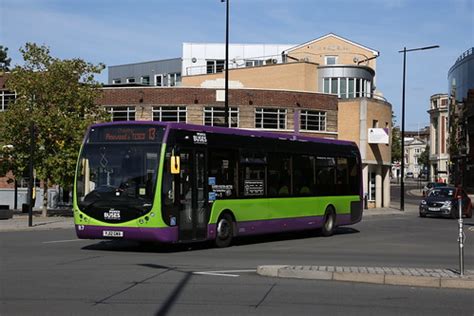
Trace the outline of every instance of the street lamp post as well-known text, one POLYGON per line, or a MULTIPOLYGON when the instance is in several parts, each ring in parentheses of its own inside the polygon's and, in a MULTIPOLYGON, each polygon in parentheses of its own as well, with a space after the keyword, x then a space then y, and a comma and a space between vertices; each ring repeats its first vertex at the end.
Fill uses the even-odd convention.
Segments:
POLYGON ((34 193, 34 170, 33 159, 35 143, 35 129, 34 124, 35 123, 31 122, 30 129, 30 137, 29 160, 29 171, 28 194, 28 226, 31 227, 33 226, 33 209, 34 197, 33 199, 34 193))
POLYGON ((429 46, 417 48, 409 49, 405 48, 398 53, 403 53, 403 72, 402 95, 402 112, 401 125, 402 123, 401 130, 401 167, 400 198, 400 211, 404 211, 404 194, 405 196, 404 187, 404 175, 405 159, 404 144, 405 122, 405 92, 406 70, 406 54, 407 52, 439 48, 439 45, 435 45, 433 46, 429 46))
POLYGON ((224 108, 225 116, 225 126, 229 128, 229 114, 228 93, 228 89, 229 89, 228 85, 229 77, 228 79, 229 59, 229 4, 230 0, 221 0, 221 2, 226 2, 226 34, 225 55, 225 110, 224 108))

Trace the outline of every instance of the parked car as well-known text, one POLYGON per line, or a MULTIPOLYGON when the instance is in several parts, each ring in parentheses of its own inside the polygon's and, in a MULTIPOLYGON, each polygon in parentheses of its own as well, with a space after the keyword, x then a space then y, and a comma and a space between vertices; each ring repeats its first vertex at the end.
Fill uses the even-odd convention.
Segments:
POLYGON ((426 217, 428 214, 454 218, 459 218, 458 196, 462 197, 462 215, 468 218, 472 218, 472 204, 470 199, 463 189, 449 186, 437 187, 429 190, 426 197, 420 202, 419 211, 419 217, 426 217))
POLYGON ((407 172, 406 174, 406 178, 414 178, 414 173, 412 172, 407 172))
POLYGON ((447 186, 447 184, 442 182, 428 182, 423 189, 423 196, 426 196, 428 191, 434 188, 445 187, 447 186))

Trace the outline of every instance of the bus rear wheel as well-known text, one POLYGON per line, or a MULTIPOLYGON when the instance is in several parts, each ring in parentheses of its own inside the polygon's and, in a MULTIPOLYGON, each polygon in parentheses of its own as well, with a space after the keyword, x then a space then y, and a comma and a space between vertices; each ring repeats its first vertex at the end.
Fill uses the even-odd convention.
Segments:
POLYGON ((335 224, 336 216, 333 208, 332 207, 328 207, 325 212, 324 221, 323 225, 321 229, 321 234, 326 237, 333 235, 335 228, 335 224))
POLYGON ((231 215, 226 213, 222 215, 219 219, 217 223, 216 230, 216 236, 215 243, 217 247, 221 248, 228 247, 231 243, 233 238, 234 230, 234 224, 231 215))

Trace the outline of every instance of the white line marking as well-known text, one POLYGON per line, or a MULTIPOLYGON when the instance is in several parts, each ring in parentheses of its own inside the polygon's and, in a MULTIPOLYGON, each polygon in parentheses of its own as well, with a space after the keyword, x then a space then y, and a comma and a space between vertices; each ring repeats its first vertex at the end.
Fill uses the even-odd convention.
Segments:
POLYGON ((51 241, 41 242, 45 244, 54 243, 61 243, 70 242, 81 241, 81 239, 75 239, 73 240, 65 240, 51 241))
POLYGON ((193 274, 202 275, 220 276, 231 277, 239 277, 239 275, 229 274, 216 273, 208 272, 193 272, 193 274))
POLYGON ((248 269, 244 270, 230 270, 214 271, 204 271, 204 272, 221 273, 235 273, 252 272, 256 272, 256 269, 248 269))
POLYGON ((233 277, 238 277, 241 275, 233 274, 230 273, 239 273, 252 272, 256 272, 255 268, 250 270, 233 270, 213 271, 209 271, 197 272, 193 272, 193 274, 204 275, 220 276, 233 277))

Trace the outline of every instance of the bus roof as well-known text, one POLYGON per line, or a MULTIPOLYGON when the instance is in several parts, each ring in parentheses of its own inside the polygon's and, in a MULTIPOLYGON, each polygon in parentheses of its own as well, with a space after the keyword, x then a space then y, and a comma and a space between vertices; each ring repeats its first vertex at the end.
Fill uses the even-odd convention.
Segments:
POLYGON ((199 132, 217 133, 221 134, 236 135, 252 137, 259 137, 277 139, 297 141, 303 141, 351 146, 357 146, 355 142, 350 141, 329 139, 317 137, 313 137, 290 134, 278 133, 265 131, 249 130, 244 129, 220 127, 201 125, 170 122, 148 121, 121 121, 117 122, 111 122, 95 124, 90 127, 95 127, 117 125, 154 125, 163 126, 169 129, 185 130, 199 132))

